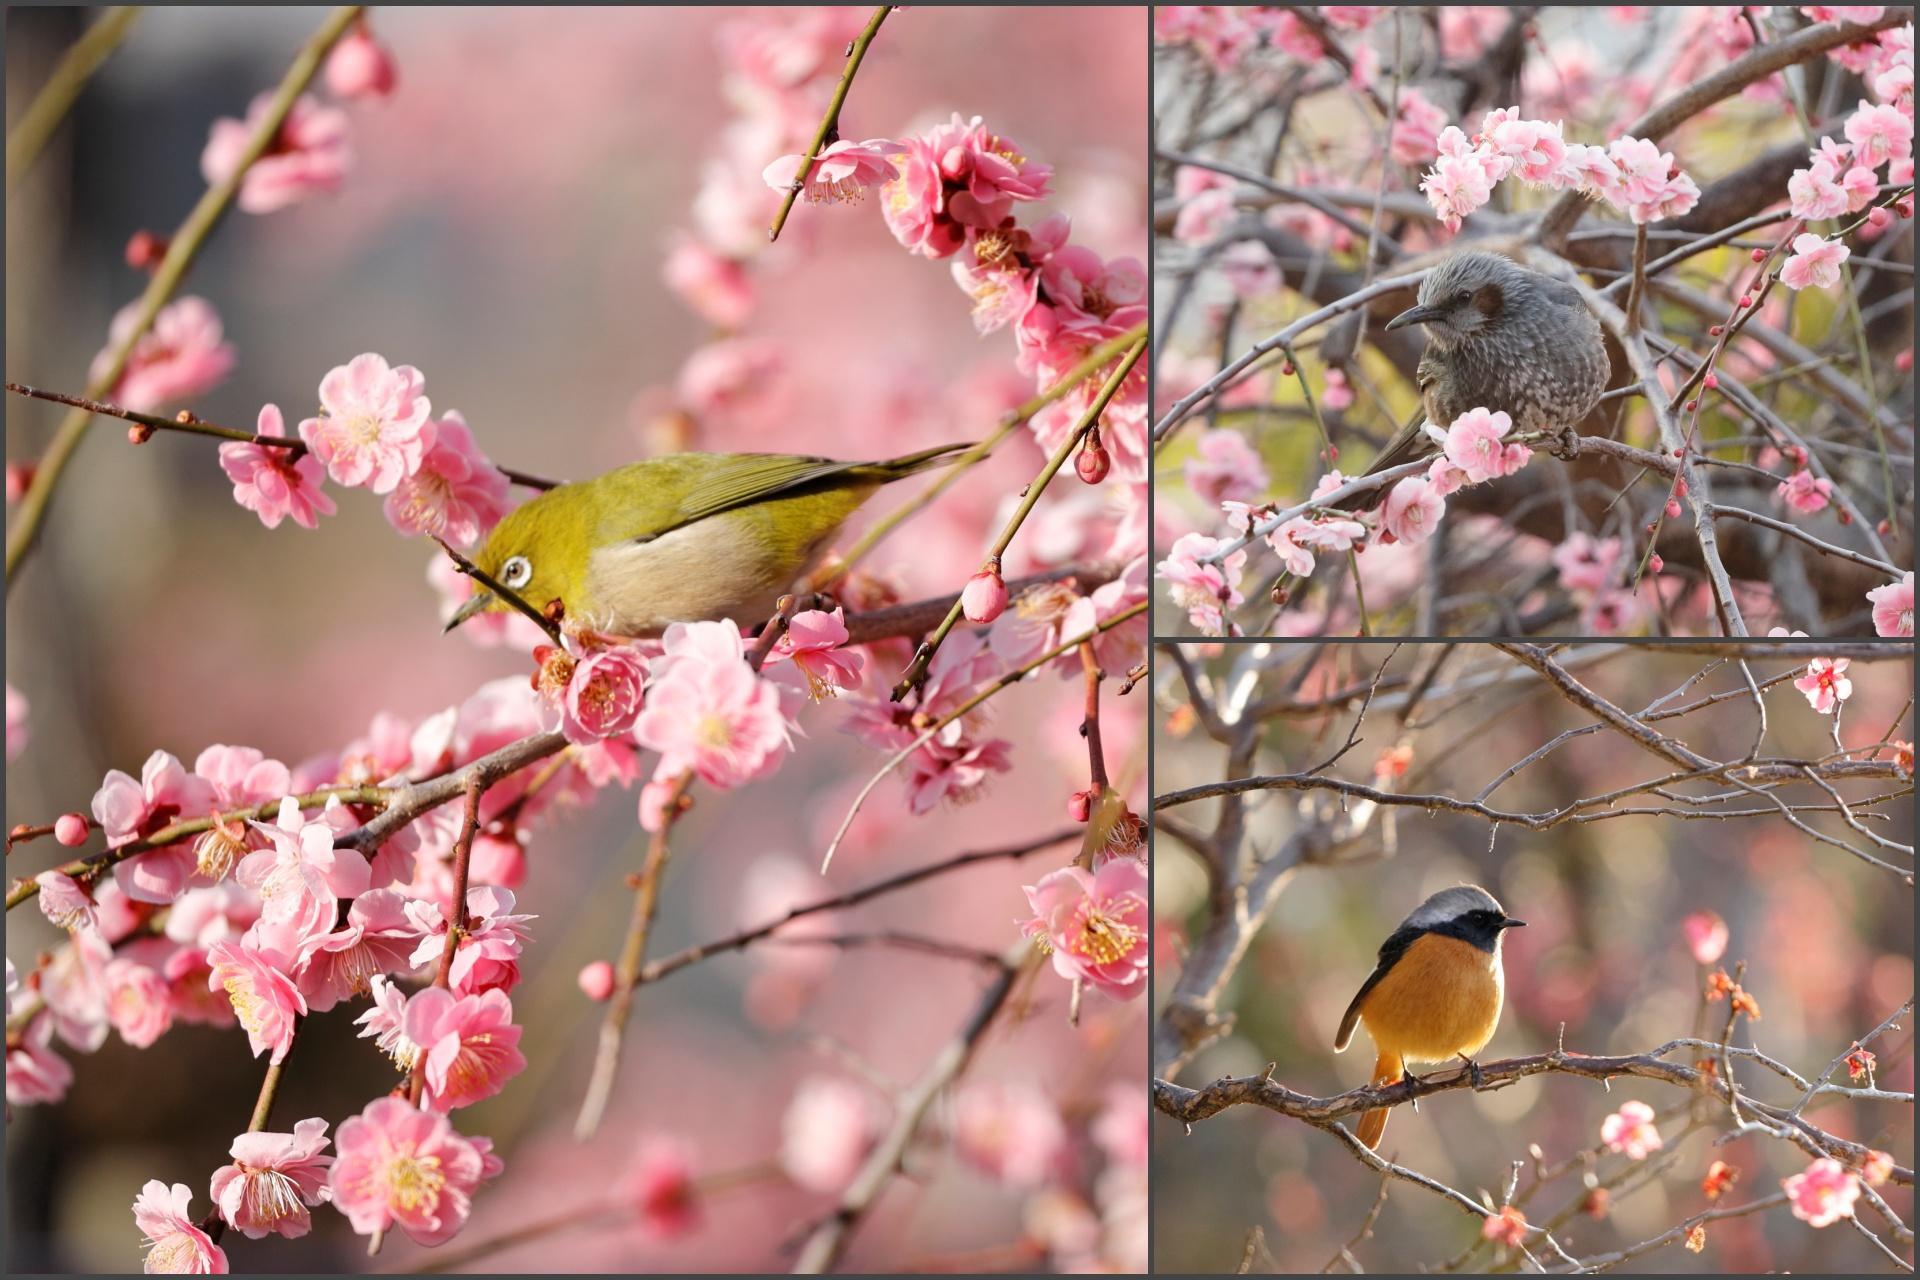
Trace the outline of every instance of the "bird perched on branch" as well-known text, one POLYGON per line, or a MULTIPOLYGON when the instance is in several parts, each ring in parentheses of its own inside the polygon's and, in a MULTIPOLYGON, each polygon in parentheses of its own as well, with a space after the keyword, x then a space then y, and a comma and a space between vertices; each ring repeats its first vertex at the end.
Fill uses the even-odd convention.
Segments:
MULTIPOLYGON (((947 462, 972 445, 954 444, 877 462, 846 462, 801 455, 684 453, 629 464, 588 481, 557 486, 511 512, 495 527, 473 559, 481 570, 540 612, 556 601, 567 618, 605 635, 656 636, 672 623, 727 618, 740 622, 765 620, 780 597, 817 563, 844 522, 881 486, 947 462)), ((445 625, 448 631, 477 614, 513 607, 490 590, 472 596, 445 625)))
MULTIPOLYGON (((1428 344, 1415 373, 1424 407, 1373 460, 1366 475, 1433 454, 1440 446, 1424 429, 1427 422, 1442 429, 1476 406, 1509 414, 1517 431, 1569 432, 1594 408, 1612 373, 1600 326, 1572 287, 1490 253, 1475 251, 1455 254, 1437 265, 1419 285, 1418 304, 1388 322, 1388 331, 1419 323, 1427 328, 1428 344)), ((1386 500, 1384 487, 1346 500, 1347 509, 1367 509, 1386 500)))
MULTIPOLYGON (((1480 1068, 1471 1060, 1492 1038, 1502 1010, 1504 990, 1501 943, 1505 930, 1526 923, 1508 916, 1489 892, 1477 886, 1462 885, 1437 892, 1416 908, 1381 946, 1376 967, 1346 1009, 1333 1044, 1337 1053, 1349 1046, 1357 1022, 1364 1021, 1378 1051, 1370 1085, 1377 1087, 1405 1078, 1407 1062, 1441 1062, 1462 1056, 1477 1080, 1480 1068)), ((1365 1111, 1355 1134, 1369 1148, 1377 1148, 1388 1119, 1388 1108, 1365 1111)))

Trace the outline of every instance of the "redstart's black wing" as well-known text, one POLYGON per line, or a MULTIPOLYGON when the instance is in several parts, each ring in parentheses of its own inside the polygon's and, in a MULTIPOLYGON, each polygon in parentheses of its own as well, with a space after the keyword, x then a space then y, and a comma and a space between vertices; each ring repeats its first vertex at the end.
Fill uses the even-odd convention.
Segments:
POLYGON ((1385 977, 1414 941, 1426 931, 1403 925, 1384 942, 1379 950, 1377 965, 1351 1002, 1341 1020, 1334 1044, 1336 1052, 1343 1051, 1350 1042, 1366 996, 1385 977))

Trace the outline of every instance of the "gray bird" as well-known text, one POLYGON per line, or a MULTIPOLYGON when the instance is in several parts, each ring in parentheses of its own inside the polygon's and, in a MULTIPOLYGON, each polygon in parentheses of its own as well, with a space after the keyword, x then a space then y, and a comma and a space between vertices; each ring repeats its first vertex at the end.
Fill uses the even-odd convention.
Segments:
MULTIPOLYGON (((1443 428, 1472 407, 1508 412, 1517 431, 1570 431, 1592 410, 1610 379, 1610 365, 1599 324, 1572 287, 1493 254, 1474 251, 1449 256, 1425 277, 1418 291, 1418 304, 1387 323, 1388 331, 1414 324, 1425 324, 1429 342, 1416 370, 1424 408, 1374 459, 1366 475, 1437 452, 1438 446, 1422 429, 1424 419, 1443 428)), ((1385 501, 1385 489, 1349 498, 1342 506, 1363 510, 1385 501)))

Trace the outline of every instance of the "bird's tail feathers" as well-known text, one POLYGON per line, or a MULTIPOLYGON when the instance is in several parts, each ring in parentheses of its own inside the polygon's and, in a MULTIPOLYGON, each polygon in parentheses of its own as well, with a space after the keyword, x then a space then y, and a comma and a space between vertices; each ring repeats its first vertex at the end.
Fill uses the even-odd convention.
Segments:
MULTIPOLYGON (((1390 1108, 1378 1108, 1364 1112, 1356 1128, 1356 1136, 1369 1149, 1377 1149, 1383 1135, 1390 1112, 1390 1108)), ((1404 1076, 1405 1066, 1401 1055, 1382 1050, 1378 1055, 1370 1087, 1375 1087, 1396 1082, 1404 1076)))
POLYGON ((954 456, 976 447, 976 442, 959 442, 920 451, 882 462, 867 464, 869 469, 881 473, 882 482, 890 482, 951 462, 954 456))

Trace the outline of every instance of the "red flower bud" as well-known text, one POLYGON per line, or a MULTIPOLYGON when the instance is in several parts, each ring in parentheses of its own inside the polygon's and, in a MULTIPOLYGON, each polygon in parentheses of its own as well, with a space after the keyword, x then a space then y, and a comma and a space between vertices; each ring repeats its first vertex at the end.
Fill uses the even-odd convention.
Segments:
POLYGON ((1754 248, 1751 252, 1751 260, 1756 263, 1763 262, 1767 255, 1766 250, 1759 248, 1754 248))
POLYGON ((1678 519, 1682 513, 1682 509, 1680 503, 1677 499, 1671 498, 1667 501, 1665 508, 1665 514, 1668 519, 1678 519))
POLYGON ((1689 493, 1689 488, 1684 477, 1677 477, 1673 487, 1672 496, 1678 498, 1684 498, 1689 493))
POLYGON ((1739 300, 1739 307, 1742 309, 1750 308, 1753 304, 1752 295, 1743 293, 1739 300))
POLYGON ((146 424, 137 423, 129 427, 126 435, 130 444, 139 445, 146 443, 154 433, 154 428, 146 424))
POLYGON ((150 231, 140 229, 130 237, 124 250, 126 265, 137 270, 152 271, 158 267, 165 257, 170 245, 168 240, 150 231))
POLYGON ((1076 473, 1082 481, 1088 484, 1097 484, 1104 480, 1111 470, 1111 457, 1096 436, 1090 434, 1079 450, 1076 460, 1076 473))
POLYGON ((326 77, 328 88, 337 97, 348 99, 364 96, 385 97, 393 91, 397 76, 392 56, 375 41, 362 22, 336 45, 327 62, 326 77))
POLYGON ((1657 575, 1661 573, 1664 567, 1664 560, 1657 552, 1650 556, 1648 564, 1649 571, 1653 574, 1657 575))
POLYGON ((1843 508, 1837 510, 1837 515, 1839 522, 1843 525, 1851 525, 1853 522, 1853 517, 1850 511, 1843 508))
POLYGON ((1709 335, 1715 337, 1721 336, 1724 331, 1724 326, 1716 324, 1710 327, 1709 331, 1709 335))
POLYGON ((1285 361, 1281 367, 1281 376, 1290 377, 1295 375, 1295 367, 1291 361, 1285 361))
POLYGON ((1710 372, 1705 375, 1703 380, 1703 384, 1705 388, 1710 390, 1719 388, 1719 381, 1716 374, 1710 372))
POLYGON ((9 504, 18 502, 31 486, 36 473, 36 465, 31 462, 6 463, 5 474, 5 497, 9 504))
POLYGON ((973 623, 991 623, 1004 612, 1008 599, 1008 592, 1004 581, 996 567, 990 567, 971 577, 961 592, 961 603, 964 616, 973 623))
POLYGON ((1078 823, 1084 823, 1088 820, 1090 812, 1090 798, 1089 791, 1076 791, 1069 797, 1067 805, 1067 813, 1070 821, 1078 823))
POLYGON ((1684 406, 1684 410, 1689 413, 1696 411, 1698 407, 1698 399, 1689 399, 1684 406))

